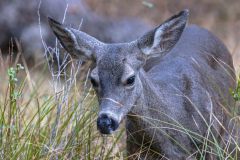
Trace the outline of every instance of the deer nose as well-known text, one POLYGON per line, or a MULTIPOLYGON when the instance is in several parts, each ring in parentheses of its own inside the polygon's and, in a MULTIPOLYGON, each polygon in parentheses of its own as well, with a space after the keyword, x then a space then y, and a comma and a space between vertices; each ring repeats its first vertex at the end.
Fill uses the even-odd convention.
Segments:
POLYGON ((109 134, 116 130, 117 129, 119 125, 118 121, 106 114, 103 114, 99 115, 99 116, 97 120, 97 127, 100 132, 100 133, 105 134, 109 134))

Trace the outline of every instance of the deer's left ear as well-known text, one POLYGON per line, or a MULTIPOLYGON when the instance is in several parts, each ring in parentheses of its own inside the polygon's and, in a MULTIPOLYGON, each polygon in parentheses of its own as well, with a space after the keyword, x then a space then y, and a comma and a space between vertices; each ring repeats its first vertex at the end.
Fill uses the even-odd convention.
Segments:
POLYGON ((93 37, 85 33, 63 25, 56 21, 50 18, 48 18, 48 21, 51 28, 63 47, 64 47, 67 52, 74 58, 79 58, 84 59, 95 60, 98 55, 96 54, 95 50, 97 50, 104 44, 93 37))
POLYGON ((186 25, 188 20, 189 12, 188 10, 184 10, 179 13, 173 16, 167 20, 159 26, 146 34, 137 41, 139 49, 140 49, 145 56, 150 57, 155 56, 162 55, 166 52, 171 50, 178 41, 186 25))

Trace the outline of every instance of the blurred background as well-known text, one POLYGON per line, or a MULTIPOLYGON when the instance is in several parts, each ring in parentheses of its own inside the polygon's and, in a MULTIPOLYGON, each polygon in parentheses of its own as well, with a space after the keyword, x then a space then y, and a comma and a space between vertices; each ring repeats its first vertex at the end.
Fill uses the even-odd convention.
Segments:
POLYGON ((130 41, 140 36, 152 28, 158 25, 172 15, 186 8, 190 9, 190 22, 206 28, 214 33, 226 44, 233 56, 235 67, 238 71, 240 62, 240 49, 239 45, 240 39, 240 4, 239 0, 231 0, 227 1, 221 0, 158 0, 108 0, 41 0, 43 1, 35 0, 0 0, 0 46, 1 50, 4 55, 9 54, 10 50, 15 52, 20 50, 26 59, 28 64, 33 67, 37 63, 44 63, 44 50, 46 50, 46 46, 55 46, 55 39, 47 23, 47 17, 51 17, 59 21, 77 28, 81 25, 80 29, 92 35, 105 42, 123 42, 130 41))
POLYGON ((142 19, 147 23, 155 26, 159 24, 166 19, 172 15, 184 9, 188 8, 190 11, 190 16, 189 23, 196 24, 209 30, 219 37, 225 44, 233 55, 234 65, 235 63, 235 69, 239 70, 240 58, 240 45, 239 47, 240 39, 240 0, 231 0, 227 1, 223 0, 165 0, 150 0, 146 1, 132 0, 131 1, 125 0, 120 1, 116 0, 90 0, 89 3, 90 7, 95 11, 100 13, 104 15, 111 16, 118 18, 129 16, 136 17, 142 19))

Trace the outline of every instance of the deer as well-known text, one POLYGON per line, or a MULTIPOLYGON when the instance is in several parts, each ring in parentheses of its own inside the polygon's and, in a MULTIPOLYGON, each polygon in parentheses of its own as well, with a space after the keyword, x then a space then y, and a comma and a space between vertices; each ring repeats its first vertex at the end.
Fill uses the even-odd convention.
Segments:
MULTIPOLYGON (((155 28, 149 31, 142 36, 130 42, 116 43, 106 43, 99 40, 86 33, 64 25, 51 18, 48 18, 50 27, 63 47, 73 58, 87 61, 91 61, 95 64, 91 71, 89 78, 97 96, 99 105, 99 113, 96 121, 99 132, 106 135, 111 134, 118 129, 121 122, 125 119, 126 135, 126 146, 127 154, 129 159, 198 159, 197 148, 203 144, 204 138, 208 135, 208 140, 214 139, 222 144, 226 133, 226 129, 230 120, 226 110, 230 110, 234 106, 234 101, 229 91, 230 88, 234 89, 236 84, 234 68, 231 55, 223 42, 209 31, 194 24, 188 24, 189 10, 185 9, 174 15, 155 28)), ((215 159, 211 152, 208 152, 206 157, 215 159)))

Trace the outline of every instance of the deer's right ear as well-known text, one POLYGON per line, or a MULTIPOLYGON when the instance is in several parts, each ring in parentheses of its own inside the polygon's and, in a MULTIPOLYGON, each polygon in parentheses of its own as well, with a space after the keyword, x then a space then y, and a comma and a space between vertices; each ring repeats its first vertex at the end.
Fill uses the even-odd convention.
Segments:
POLYGON ((102 42, 99 41, 93 37, 85 33, 63 25, 56 21, 51 18, 48 18, 48 21, 51 28, 63 47, 73 58, 90 59, 96 59, 97 56, 95 50, 102 45, 102 42))

